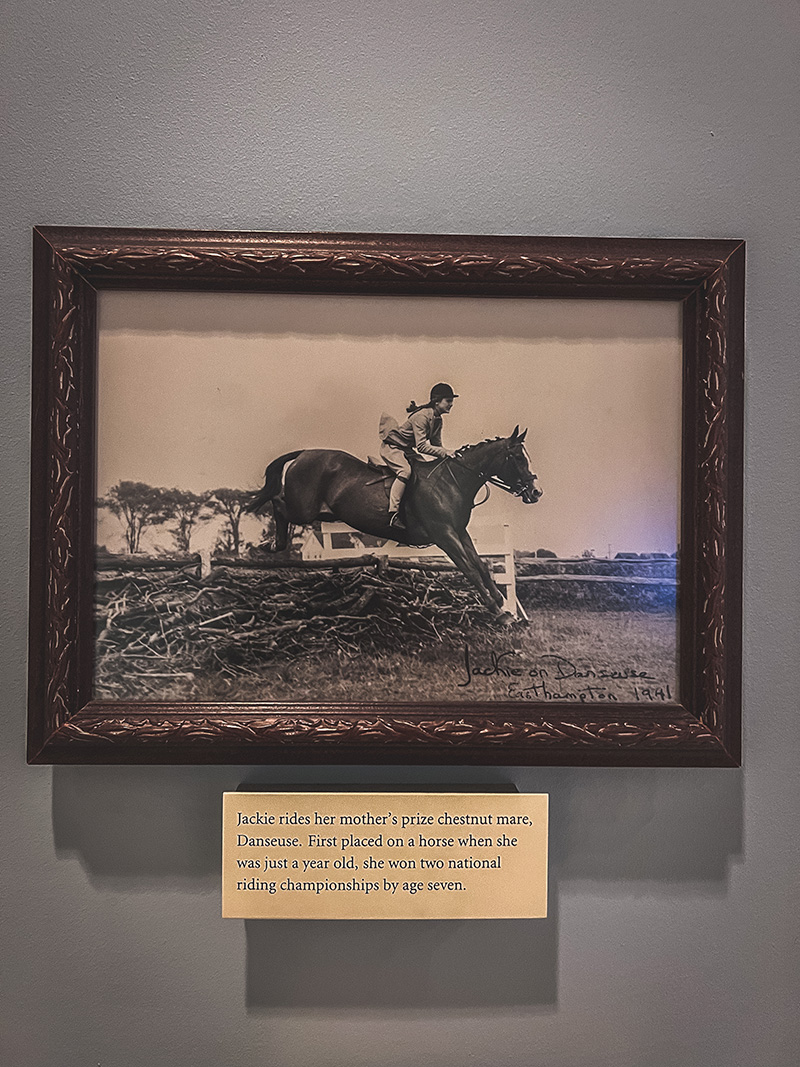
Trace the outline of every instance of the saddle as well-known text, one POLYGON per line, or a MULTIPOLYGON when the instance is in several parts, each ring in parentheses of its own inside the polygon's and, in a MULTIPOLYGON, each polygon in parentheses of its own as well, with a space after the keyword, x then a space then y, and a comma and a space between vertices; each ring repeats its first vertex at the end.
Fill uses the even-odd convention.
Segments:
POLYGON ((388 502, 390 494, 391 488, 396 476, 395 472, 379 458, 369 455, 367 458, 367 465, 378 475, 383 478, 384 488, 388 502))
MULTIPOLYGON (((409 460, 414 474, 422 473, 423 478, 427 476, 441 461, 433 457, 421 456, 412 449, 408 449, 405 453, 409 460)), ((368 455, 366 461, 369 468, 383 477, 388 496, 392 483, 397 475, 383 460, 372 455, 368 455)))

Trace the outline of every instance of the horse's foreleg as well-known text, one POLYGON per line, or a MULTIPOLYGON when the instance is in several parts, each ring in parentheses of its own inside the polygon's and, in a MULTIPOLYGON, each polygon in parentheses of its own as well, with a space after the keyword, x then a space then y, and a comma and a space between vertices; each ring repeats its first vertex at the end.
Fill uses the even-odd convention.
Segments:
POLYGON ((484 577, 484 570, 488 578, 488 569, 477 553, 471 540, 468 536, 466 542, 453 531, 436 538, 435 543, 442 549, 473 585, 485 606, 495 615, 500 615, 503 611, 503 598, 496 586, 491 580, 487 583, 484 577), (500 596, 499 602, 490 587, 490 583, 500 596))
POLYGON ((486 562, 478 553, 468 532, 464 531, 461 537, 462 546, 468 558, 472 559, 480 572, 485 588, 498 606, 504 610, 505 606, 505 597, 492 576, 492 572, 486 562))

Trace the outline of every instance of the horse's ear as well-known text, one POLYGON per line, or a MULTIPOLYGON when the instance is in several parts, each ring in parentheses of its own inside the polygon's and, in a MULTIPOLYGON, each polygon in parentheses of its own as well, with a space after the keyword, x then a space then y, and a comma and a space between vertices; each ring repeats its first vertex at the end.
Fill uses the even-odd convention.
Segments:
POLYGON ((510 438, 511 440, 515 440, 518 438, 519 432, 519 425, 517 425, 514 429, 514 430, 510 438))
POLYGON ((524 442, 527 432, 528 432, 526 427, 526 430, 521 433, 521 435, 519 435, 518 440, 520 443, 524 442))

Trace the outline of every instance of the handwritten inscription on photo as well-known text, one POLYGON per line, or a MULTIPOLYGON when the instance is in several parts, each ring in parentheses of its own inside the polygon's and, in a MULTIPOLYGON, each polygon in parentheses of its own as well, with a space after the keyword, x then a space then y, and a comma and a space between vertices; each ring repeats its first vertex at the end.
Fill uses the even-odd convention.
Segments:
POLYGON ((499 652, 493 649, 488 654, 488 663, 485 657, 477 657, 464 645, 463 679, 456 684, 459 689, 475 686, 481 689, 481 683, 487 679, 503 680, 506 685, 506 695, 509 700, 562 701, 587 703, 622 702, 672 702, 676 698, 672 686, 661 682, 647 670, 632 666, 614 666, 606 667, 580 666, 568 658, 554 653, 543 655, 537 662, 525 662, 514 650, 499 652))

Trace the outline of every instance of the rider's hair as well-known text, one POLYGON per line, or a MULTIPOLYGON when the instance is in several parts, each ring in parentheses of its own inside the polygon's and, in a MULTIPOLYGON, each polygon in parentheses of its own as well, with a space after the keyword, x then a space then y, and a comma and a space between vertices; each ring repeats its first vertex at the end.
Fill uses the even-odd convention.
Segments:
POLYGON ((433 400, 421 405, 417 405, 415 401, 412 399, 406 409, 409 414, 413 414, 417 411, 427 408, 433 408, 436 401, 433 400))

